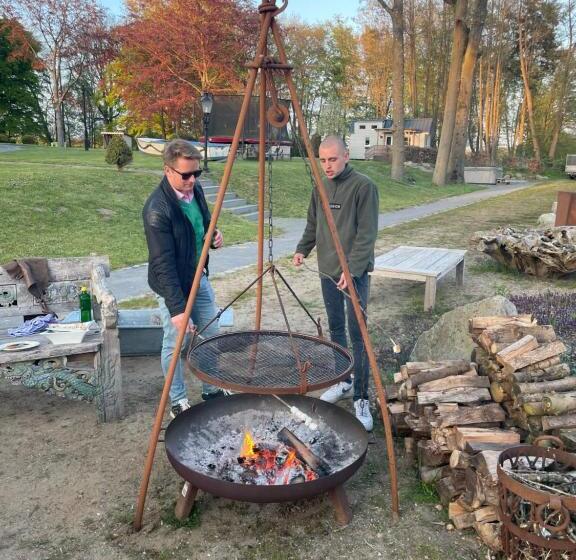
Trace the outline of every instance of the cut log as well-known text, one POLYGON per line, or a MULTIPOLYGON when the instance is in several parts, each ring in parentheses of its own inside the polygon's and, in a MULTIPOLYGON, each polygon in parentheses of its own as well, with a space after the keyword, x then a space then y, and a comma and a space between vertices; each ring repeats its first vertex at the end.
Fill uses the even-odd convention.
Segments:
POLYGON ((533 336, 539 344, 556 341, 556 335, 552 326, 548 325, 534 325, 530 326, 516 323, 510 323, 510 324, 498 327, 492 327, 483 331, 478 337, 478 343, 488 354, 495 354, 503 348, 514 343, 524 336, 533 336))
POLYGON ((518 433, 511 431, 494 429, 476 428, 455 427, 454 430, 456 438, 457 449, 464 450, 467 443, 471 441, 479 442, 500 443, 504 444, 515 445, 520 442, 520 437, 518 433))
POLYGON ((572 390, 576 390, 576 376, 572 377, 573 376, 553 381, 548 381, 532 383, 517 383, 512 386, 512 392, 514 396, 538 393, 565 392, 572 390))
POLYGON ((430 424, 426 418, 422 417, 416 417, 412 415, 406 415, 405 420, 406 424, 411 428, 415 435, 424 436, 429 436, 431 432, 431 428, 430 424))
POLYGON ((501 403, 511 398, 511 396, 508 392, 503 382, 497 381, 492 381, 490 385, 490 392, 492 399, 497 403, 501 403))
POLYGON ((560 364, 561 360, 560 356, 553 356, 553 357, 537 362, 526 367, 521 369, 528 372, 536 372, 547 368, 554 365, 560 364))
POLYGON ((528 416, 542 416, 550 413, 546 412, 544 401, 537 401, 535 402, 523 403, 522 408, 523 412, 528 416))
POLYGON ((417 450, 419 465, 422 466, 435 467, 447 464, 449 460, 451 452, 446 448, 439 446, 428 440, 419 440, 417 444, 417 450))
POLYGON ((419 475, 422 482, 427 483, 431 483, 436 482, 446 477, 450 476, 450 465, 442 465, 444 466, 432 467, 421 466, 419 469, 419 475))
POLYGON ((388 401, 394 400, 398 399, 398 396, 399 386, 395 384, 388 384, 386 385, 385 386, 385 393, 388 401))
POLYGON ((497 362, 504 366, 510 363, 514 359, 536 349, 539 345, 535 337, 530 335, 526 335, 497 353, 496 358, 497 362))
POLYGON ((449 465, 451 469, 467 469, 470 465, 470 454, 460 450, 454 450, 450 456, 450 461, 449 465))
POLYGON ((405 407, 406 403, 402 402, 391 402, 389 403, 388 404, 388 409, 391 414, 398 414, 406 412, 405 407))
POLYGON ((483 376, 478 376, 476 370, 471 370, 461 375, 451 376, 421 384, 418 388, 419 392, 436 391, 441 391, 449 389, 465 387, 471 387, 482 388, 489 387, 489 381, 487 377, 483 376))
POLYGON ((480 523, 486 523, 490 522, 499 521, 499 509, 495 506, 485 506, 475 511, 474 513, 476 521, 480 523))
POLYGON ((492 401, 489 390, 482 388, 457 388, 441 391, 419 392, 417 396, 418 402, 420 404, 427 404, 449 402, 464 403, 468 403, 480 401, 492 401))
POLYGON ((442 414, 446 414, 453 413, 458 411, 460 407, 457 403, 440 403, 436 405, 436 413, 441 415, 442 414))
POLYGON ((542 403, 545 415, 550 415, 555 416, 564 414, 571 412, 576 411, 576 392, 568 392, 565 393, 545 395, 543 398, 542 403))
POLYGON ((476 522, 473 526, 482 542, 493 551, 497 553, 503 551, 501 536, 501 523, 492 523, 476 522))
POLYGON ((560 341, 556 341, 542 345, 537 348, 518 357, 507 361, 504 367, 504 373, 508 374, 531 365, 553 357, 556 357, 566 351, 566 346, 560 341))
POLYGON ((437 379, 434 381, 428 381, 428 383, 423 383, 418 387, 418 391, 444 391, 447 389, 456 389, 460 387, 488 387, 490 384, 487 377, 479 376, 477 371, 474 369, 460 375, 451 375, 442 379, 437 379))
POLYGON ((563 442, 566 448, 566 450, 573 453, 576 452, 576 429, 562 429, 557 432, 559 436, 563 442))
POLYGON ((416 445, 414 437, 405 437, 404 440, 405 456, 408 462, 413 463, 416 457, 415 453, 416 449, 416 445))
POLYGON ((436 489, 438 493, 441 503, 446 506, 456 497, 460 494, 460 491, 454 487, 451 477, 446 477, 436 482, 436 489))
POLYGON ((406 374, 401 371, 393 374, 393 379, 395 384, 398 384, 408 379, 408 374, 406 374))
POLYGON ((467 407, 461 407, 458 411, 443 415, 439 415, 437 419, 431 423, 438 427, 445 427, 458 425, 460 426, 488 422, 501 422, 505 420, 505 413, 501 406, 496 403, 492 403, 484 405, 467 407))
POLYGON ((498 480, 497 468, 498 462, 498 458, 502 451, 485 450, 471 457, 470 462, 473 467, 484 479, 486 481, 493 484, 497 484, 498 480))
POLYGON ((407 387, 413 389, 422 384, 450 376, 463 374, 470 371, 470 363, 461 359, 460 363, 439 366, 431 369, 421 371, 410 376, 406 383, 407 387))
POLYGON ((543 416, 528 416, 527 419, 528 429, 531 434, 538 435, 544 430, 543 425, 543 416))
POLYGON ((514 316, 495 316, 473 317, 469 319, 469 332, 480 331, 491 327, 504 325, 512 323, 517 323, 531 325, 537 324, 536 321, 531 314, 522 314, 514 316))
POLYGON ((564 378, 570 375, 570 368, 568 364, 564 363, 559 363, 561 364, 552 365, 548 367, 531 371, 523 370, 512 372, 508 377, 511 381, 516 383, 535 382, 550 381, 564 378))
POLYGON ((448 516, 451 522, 452 522, 456 529, 460 530, 468 528, 476 521, 474 512, 469 512, 460 502, 456 501, 452 502, 448 505, 448 516), (474 519, 472 522, 472 518, 474 519))
POLYGON ((541 418, 542 424, 542 429, 546 431, 555 429, 568 428, 576 428, 576 414, 569 414, 561 416, 544 416, 541 418))

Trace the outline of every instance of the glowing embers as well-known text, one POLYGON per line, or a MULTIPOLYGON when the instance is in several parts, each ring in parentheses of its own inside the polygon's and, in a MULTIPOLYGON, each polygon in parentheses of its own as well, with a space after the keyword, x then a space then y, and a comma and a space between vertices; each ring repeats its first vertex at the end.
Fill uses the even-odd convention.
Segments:
POLYGON ((282 485, 299 483, 318 479, 319 475, 311 468, 298 458, 297 453, 295 449, 281 442, 256 442, 249 431, 245 431, 243 439, 237 459, 237 465, 224 465, 223 473, 229 474, 233 471, 240 476, 240 480, 246 484, 273 485, 282 485))

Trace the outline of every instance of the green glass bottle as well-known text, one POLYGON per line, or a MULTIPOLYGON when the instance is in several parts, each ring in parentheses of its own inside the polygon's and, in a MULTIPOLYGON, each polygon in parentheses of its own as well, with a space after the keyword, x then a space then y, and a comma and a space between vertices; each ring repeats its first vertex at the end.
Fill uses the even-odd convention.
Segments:
POLYGON ((80 313, 80 318, 81 322, 87 322, 92 320, 91 297, 86 287, 82 287, 79 295, 80 313))

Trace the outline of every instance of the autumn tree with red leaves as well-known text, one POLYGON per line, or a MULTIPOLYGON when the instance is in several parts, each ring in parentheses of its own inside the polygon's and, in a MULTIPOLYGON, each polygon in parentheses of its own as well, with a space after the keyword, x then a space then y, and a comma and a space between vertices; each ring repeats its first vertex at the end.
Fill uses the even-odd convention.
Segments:
POLYGON ((129 16, 127 24, 117 29, 117 36, 121 44, 121 53, 115 64, 115 78, 117 89, 134 121, 159 122, 164 136, 172 129, 178 130, 182 122, 194 119, 199 94, 203 91, 222 94, 243 91, 245 71, 244 64, 251 58, 258 30, 258 20, 253 4, 247 0, 133 0, 128 2, 129 16))

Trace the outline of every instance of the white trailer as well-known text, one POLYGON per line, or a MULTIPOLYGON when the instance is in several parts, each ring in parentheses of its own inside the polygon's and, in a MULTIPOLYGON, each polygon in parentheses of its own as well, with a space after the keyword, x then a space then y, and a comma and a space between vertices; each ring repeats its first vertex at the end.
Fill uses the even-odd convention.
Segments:
POLYGON ((567 176, 571 179, 576 179, 576 154, 571 154, 573 155, 567 155, 566 158, 565 172, 567 176))

